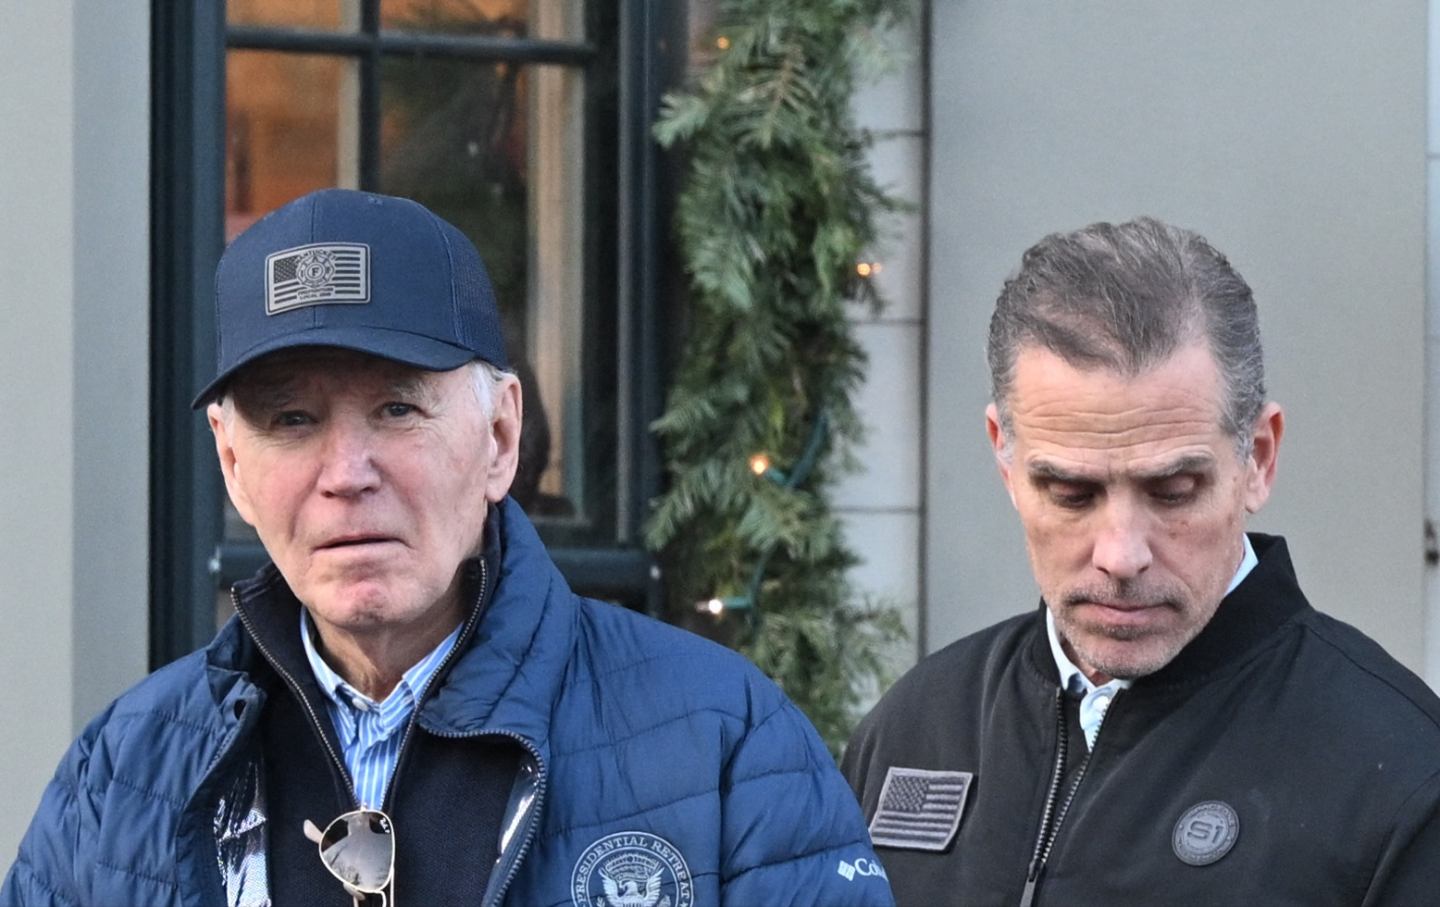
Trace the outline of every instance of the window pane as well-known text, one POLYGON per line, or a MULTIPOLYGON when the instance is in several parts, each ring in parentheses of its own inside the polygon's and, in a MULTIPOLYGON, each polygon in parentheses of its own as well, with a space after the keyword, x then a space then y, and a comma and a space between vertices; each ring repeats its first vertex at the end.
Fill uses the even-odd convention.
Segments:
POLYGON ((227 62, 226 243, 263 214, 311 190, 334 185, 355 187, 358 182, 358 81, 355 62, 339 57, 252 51, 230 51, 227 62))
POLYGON ((475 242, 489 267, 504 321, 510 357, 524 384, 525 410, 520 472, 512 492, 534 517, 549 521, 553 531, 575 530, 576 539, 613 540, 614 486, 614 469, 614 383, 586 380, 587 361, 615 356, 613 345, 597 350, 585 340, 594 325, 586 318, 583 168, 583 73, 577 69, 389 59, 384 63, 382 89, 382 190, 415 198, 455 224, 475 242))
MULTIPOLYGON (((311 190, 335 185, 355 186, 358 182, 358 110, 356 65, 347 58, 250 51, 230 51, 227 56, 226 167, 225 239, 227 243, 264 214, 311 190)), ((225 541, 256 541, 256 536, 226 500, 223 524, 225 541)))
POLYGON ((584 40, 583 3, 578 0, 381 0, 381 28, 411 31, 424 31, 504 37, 527 37, 556 40, 584 40))
POLYGON ((227 0, 226 13, 229 24, 251 26, 280 26, 296 28, 355 31, 359 24, 359 0, 227 0))

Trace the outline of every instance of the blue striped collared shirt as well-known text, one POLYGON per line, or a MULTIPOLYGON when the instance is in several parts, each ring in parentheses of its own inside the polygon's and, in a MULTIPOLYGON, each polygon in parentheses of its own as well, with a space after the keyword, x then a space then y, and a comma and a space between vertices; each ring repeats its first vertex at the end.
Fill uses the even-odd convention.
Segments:
POLYGON ((301 636, 309 663, 320 687, 327 697, 327 708, 343 750, 343 757, 353 782, 355 796, 364 808, 382 809, 387 784, 397 762, 405 728, 423 691, 459 637, 463 624, 458 626, 427 655, 403 674, 401 680, 384 701, 378 703, 358 691, 330 668, 314 647, 308 610, 301 607, 301 636))

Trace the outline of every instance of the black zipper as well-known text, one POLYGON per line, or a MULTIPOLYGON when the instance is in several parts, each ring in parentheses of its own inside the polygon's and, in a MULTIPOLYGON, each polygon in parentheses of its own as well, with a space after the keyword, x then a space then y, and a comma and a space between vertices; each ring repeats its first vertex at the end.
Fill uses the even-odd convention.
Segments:
POLYGON ((505 846, 502 820, 501 847, 487 887, 488 898, 482 902, 482 907, 499 904, 515 877, 535 835, 537 827, 535 819, 541 812, 546 792, 547 774, 545 763, 537 750, 527 737, 513 731, 488 731, 482 736, 501 736, 518 742, 528 753, 536 766, 535 795, 531 802, 523 807, 524 834, 520 841, 520 845, 508 862, 506 873, 499 885, 495 884, 493 874, 495 870, 499 870, 506 861, 505 846))
MULTIPOLYGON (((435 681, 445 675, 452 661, 463 648, 485 610, 484 601, 488 591, 488 567, 482 557, 479 561, 480 573, 480 588, 479 597, 461 634, 439 668, 434 672, 419 696, 403 737, 393 772, 381 802, 387 807, 391 807, 397 794, 399 780, 421 709, 435 681)), ((508 873, 496 891, 495 903, 499 901, 518 871, 520 863, 527 851, 535 832, 534 818, 543 802, 546 784, 546 773, 543 759, 528 738, 514 732, 503 730, 492 730, 468 734, 450 734, 431 732, 436 736, 452 739, 466 739, 487 736, 495 736, 517 741, 530 756, 537 767, 536 795, 527 808, 525 819, 525 834, 518 851, 510 862, 508 873)), ((502 851, 497 858, 495 868, 499 869, 506 855, 502 851)))
MULTIPOLYGON (((1040 879, 1059 832, 1086 774, 1094 752, 1094 744, 1091 745, 1063 801, 1058 800, 1068 753, 1068 735, 1065 718, 1065 700, 1063 688, 1057 688, 1055 697, 1057 736, 1056 758, 1041 824, 1020 901, 1020 907, 1032 907, 1040 879)), ((1104 724, 1103 717, 1093 740, 1097 744, 1104 724)))
MULTIPOLYGON (((451 663, 464 648, 485 610, 484 604, 488 591, 488 567, 483 558, 479 560, 480 574, 480 590, 476 604, 455 644, 421 691, 403 736, 395 766, 381 801, 387 809, 392 807, 398 791, 399 780, 422 708, 435 682, 445 676, 451 663)), ((495 903, 499 901, 518 871, 520 863, 528 849, 535 832, 534 817, 538 812, 544 798, 546 777, 543 759, 528 738, 514 732, 502 730, 492 730, 469 734, 451 734, 432 732, 436 736, 451 739, 464 739, 493 736, 514 740, 529 754, 537 767, 536 795, 527 808, 525 819, 525 834, 518 851, 510 862, 508 873, 496 891, 495 903)), ((506 855, 502 852, 497 858, 495 868, 499 869, 506 855)))
POLYGON ((444 676, 452 662, 468 640, 485 609, 484 602, 487 593, 488 569, 483 557, 478 560, 480 571, 480 584, 478 598, 464 627, 440 665, 431 675, 416 700, 399 747, 395 765, 382 796, 382 807, 387 809, 392 806, 399 777, 406 758, 408 748, 422 708, 436 680, 444 676))
POLYGON ((233 586, 230 591, 233 605, 248 633, 265 658, 286 682, 302 705, 333 764, 344 780, 346 789, 350 795, 350 804, 353 809, 359 809, 360 805, 354 791, 354 785, 343 760, 335 751, 308 698, 304 694, 297 681, 271 653, 267 648, 252 624, 248 616, 240 607, 239 597, 233 586))

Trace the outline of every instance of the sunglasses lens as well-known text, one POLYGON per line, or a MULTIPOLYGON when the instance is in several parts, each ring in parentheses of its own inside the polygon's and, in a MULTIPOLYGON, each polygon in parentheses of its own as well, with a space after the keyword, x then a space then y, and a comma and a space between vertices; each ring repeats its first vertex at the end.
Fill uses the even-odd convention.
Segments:
POLYGON ((320 857, 332 873, 360 891, 374 893, 382 890, 389 882, 393 864, 394 846, 393 831, 388 817, 378 811, 362 810, 339 817, 327 827, 320 841, 320 857))

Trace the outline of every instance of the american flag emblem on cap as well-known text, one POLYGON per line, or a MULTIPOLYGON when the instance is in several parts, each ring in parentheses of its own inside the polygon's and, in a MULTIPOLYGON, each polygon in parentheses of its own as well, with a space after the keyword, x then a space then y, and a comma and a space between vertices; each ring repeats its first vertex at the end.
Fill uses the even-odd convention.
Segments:
POLYGON ((880 795, 879 806, 869 825, 873 845, 912 850, 941 851, 947 848, 956 834, 973 776, 971 772, 926 770, 891 766, 888 770, 880 795))
POLYGON ((270 254, 265 259, 266 313, 272 315, 292 309, 321 304, 361 304, 370 302, 369 246, 357 243, 322 243, 295 247, 270 254))

